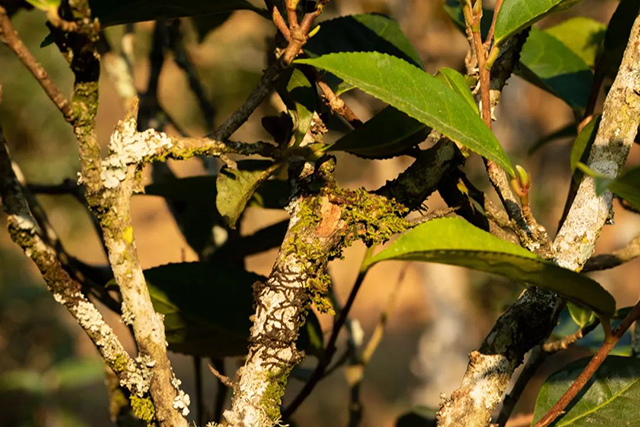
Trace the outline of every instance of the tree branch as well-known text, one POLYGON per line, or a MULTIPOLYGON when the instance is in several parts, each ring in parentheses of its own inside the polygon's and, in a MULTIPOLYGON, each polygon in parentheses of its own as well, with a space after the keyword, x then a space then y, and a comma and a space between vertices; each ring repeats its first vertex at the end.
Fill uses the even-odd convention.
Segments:
POLYGON ((0 40, 11 49, 35 78, 44 90, 47 95, 63 115, 66 121, 71 123, 74 119, 73 111, 69 102, 49 76, 47 72, 35 58, 19 37, 5 9, 0 5, 0 40))
POLYGON ((603 270, 613 268, 632 260, 640 256, 640 234, 630 241, 628 245, 624 248, 617 250, 610 254, 604 254, 595 256, 589 259, 582 270, 582 272, 586 272, 603 270))

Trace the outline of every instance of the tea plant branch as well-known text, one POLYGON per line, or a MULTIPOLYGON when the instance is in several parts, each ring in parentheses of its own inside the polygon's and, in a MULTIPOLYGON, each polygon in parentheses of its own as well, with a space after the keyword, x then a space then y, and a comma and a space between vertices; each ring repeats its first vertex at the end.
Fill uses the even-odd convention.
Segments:
POLYGON ((600 366, 604 361, 608 355, 632 324, 640 318, 640 301, 636 305, 619 326, 615 328, 610 336, 606 338, 604 343, 592 358, 591 360, 565 393, 559 400, 533 427, 545 427, 551 424, 557 418, 563 414, 565 409, 573 400, 584 387, 600 366))
POLYGON ((210 135, 217 140, 226 140, 244 123, 272 90, 276 80, 282 71, 289 67, 306 42, 310 31, 316 18, 320 15, 326 4, 331 0, 319 0, 314 11, 305 14, 300 24, 296 26, 294 32, 290 27, 291 37, 288 45, 284 50, 279 58, 270 66, 264 72, 258 84, 243 104, 210 135))
POLYGON ((543 346, 545 353, 549 354, 553 354, 563 350, 565 350, 591 332, 601 323, 597 318, 590 322, 573 333, 565 336, 558 340, 546 342, 543 346))
POLYGON ((594 256, 589 259, 582 270, 582 272, 586 272, 603 270, 613 268, 622 264, 630 261, 640 256, 640 234, 630 241, 626 247, 615 251, 610 254, 603 254, 594 256))
POLYGON ((56 249, 47 243, 47 239, 42 236, 43 231, 37 223, 31 212, 24 189, 14 170, 18 167, 12 163, 1 129, 0 130, 0 193, 4 210, 7 214, 9 232, 13 241, 21 247, 38 268, 55 300, 67 309, 91 340, 102 357, 106 365, 110 367, 117 376, 120 384, 137 397, 143 398, 149 390, 149 373, 146 366, 135 361, 128 355, 111 328, 106 323, 100 313, 82 291, 82 285, 68 274, 61 263, 56 249))
MULTIPOLYGON (((553 293, 535 288, 528 288, 520 299, 500 317, 478 351, 472 353, 461 387, 443 402, 439 415, 439 426, 451 426, 463 424, 469 426, 486 426, 489 422, 493 408, 498 404, 516 367, 520 364, 524 354, 547 337, 552 330, 559 307, 559 297, 553 293)), ((605 102, 601 124, 589 155, 588 166, 607 177, 615 177, 621 170, 635 138, 640 117, 640 17, 635 23, 619 72, 605 102)), ((556 253, 554 262, 564 268, 579 271, 590 257, 600 233, 611 216, 612 196, 609 192, 597 196, 593 179, 589 177, 584 177, 566 220, 554 242, 556 253)))
POLYGON ((68 13, 83 31, 68 34, 52 29, 53 38, 75 74, 74 91, 71 101, 71 108, 75 115, 73 129, 78 143, 81 167, 81 179, 85 186, 87 203, 100 221, 109 255, 109 260, 123 299, 123 320, 132 327, 140 358, 150 368, 150 401, 144 404, 151 409, 148 421, 155 420, 159 426, 186 427, 187 423, 184 417, 188 412, 189 399, 179 388, 180 382, 174 377, 168 358, 162 317, 154 311, 136 250, 130 214, 130 198, 135 188, 139 186, 137 170, 141 153, 150 152, 148 142, 129 138, 135 133, 136 119, 132 117, 120 123, 111 138, 109 156, 103 160, 97 140, 96 121, 98 102, 99 57, 95 43, 99 40, 98 28, 93 21, 87 0, 79 0, 68 4, 68 13))
POLYGON ((62 114, 66 121, 70 123, 75 119, 69 102, 49 76, 47 72, 32 54, 19 37, 5 9, 0 5, 0 40, 9 47, 36 79, 47 95, 62 114))
POLYGON ((318 76, 317 75, 316 83, 322 92, 327 103, 332 110, 334 112, 345 119, 350 124, 355 128, 363 124, 362 122, 349 106, 345 103, 343 99, 336 94, 327 83, 318 76))

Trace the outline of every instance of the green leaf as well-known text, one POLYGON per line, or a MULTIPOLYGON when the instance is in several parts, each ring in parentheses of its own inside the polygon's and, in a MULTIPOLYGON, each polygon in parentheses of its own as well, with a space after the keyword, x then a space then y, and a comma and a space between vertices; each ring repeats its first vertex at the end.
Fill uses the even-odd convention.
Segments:
MULTIPOLYGON (((603 363, 589 381, 577 401, 567 408, 566 413, 557 420, 554 426, 591 427, 632 426, 638 425, 638 407, 640 403, 640 360, 636 358, 613 356, 609 356, 603 363)), ((537 399, 534 412, 534 423, 538 421, 559 399, 583 370, 591 358, 584 358, 570 364, 550 376, 543 385, 537 399)))
POLYGON ((595 320, 595 316, 592 311, 576 305, 571 303, 567 303, 567 307, 571 317, 578 326, 583 327, 595 320))
POLYGON ((268 179, 280 165, 270 161, 254 160, 245 160, 237 163, 238 169, 231 169, 225 166, 221 169, 216 182, 217 193, 216 200, 216 205, 220 213, 231 228, 235 228, 238 219, 244 210, 247 204, 260 184, 268 179))
POLYGON ((600 315, 611 316, 615 311, 615 302, 612 296, 596 282, 589 278, 546 261, 525 249, 498 238, 458 218, 444 218, 430 221, 414 228, 403 234, 393 243, 369 260, 367 267, 382 261, 394 259, 424 261, 463 266, 485 272, 498 274, 509 278, 554 291, 573 302, 588 307, 600 315))
POLYGON ((45 11, 54 11, 58 9, 60 5, 61 1, 59 0, 25 0, 36 8, 45 11))
MULTIPOLYGON (((144 272, 154 308, 165 316, 164 323, 170 351, 205 357, 222 357, 246 355, 251 324, 250 317, 253 313, 253 284, 257 281, 265 281, 264 277, 236 267, 232 264, 195 262, 171 264, 155 267, 144 272)), ((312 341, 308 336, 308 327, 303 327, 301 331, 301 349, 309 351, 314 349, 306 344, 312 341)), ((309 313, 308 322, 318 322, 313 313, 309 313)))
POLYGON ((564 10, 581 0, 504 0, 497 16, 494 37, 495 43, 499 44, 505 39, 511 35, 531 25, 548 14, 555 11, 564 10))
POLYGON ((227 263, 223 265, 203 263, 180 263, 164 265, 144 271, 155 310, 164 315, 167 340, 170 351, 205 357, 222 357, 242 355, 247 351, 249 331, 251 324, 249 318, 253 312, 252 284, 258 281, 263 281, 264 277, 245 271, 227 263))
POLYGON ((300 145, 311 126, 316 108, 317 93, 316 88, 305 75, 301 70, 294 68, 291 72, 285 87, 280 87, 278 91, 283 101, 287 107, 294 123, 294 127, 295 141, 296 145, 300 145))
POLYGON ((378 98, 410 116, 435 129, 462 145, 495 162, 513 177, 514 171, 510 161, 494 135, 464 98, 439 80, 416 67, 400 59, 388 55, 372 52, 374 53, 340 53, 326 55, 318 58, 298 60, 297 62, 311 65, 331 72, 349 83, 378 98))
POLYGON ((261 11, 245 0, 214 0, 210 1, 190 0, 182 0, 178 2, 174 0, 90 0, 90 7, 94 16, 98 18, 102 27, 121 24, 162 19, 169 19, 190 16, 208 15, 222 13, 228 13, 232 11, 241 9, 261 11))
POLYGON ((478 108, 470 89, 469 85, 462 74, 451 68, 444 67, 440 69, 435 76, 447 86, 464 98, 477 113, 479 113, 478 108))
POLYGON ((363 124, 341 138, 329 147, 327 151, 346 151, 364 158, 381 159, 393 157, 401 154, 425 140, 430 131, 429 127, 392 107, 387 107, 363 124))
POLYGON ((602 46, 607 28, 605 24, 586 17, 574 17, 548 29, 544 30, 559 40, 583 60, 589 67, 593 67, 598 53, 602 46))
POLYGON ((518 72, 525 79, 560 98, 574 109, 584 109, 587 103, 588 98, 592 83, 593 75, 588 65, 575 53, 556 38, 544 31, 533 28, 523 48, 520 59, 520 66, 518 72))
POLYGON ((145 186, 145 194, 162 197, 169 200, 171 209, 178 226, 188 243, 196 253, 201 253, 212 240, 212 230, 214 226, 222 224, 222 219, 216 208, 216 196, 215 177, 207 176, 197 176, 178 179, 171 179, 145 186))
POLYGON ((617 178, 608 184, 608 189, 626 201, 637 210, 640 210, 640 167, 636 167, 625 172, 617 178))
POLYGON ((622 60, 624 52, 629 40, 632 27, 634 22, 640 11, 640 0, 622 0, 612 16, 607 28, 604 41, 604 47, 599 71, 612 78, 616 76, 617 72, 622 60))
POLYGON ((85 386, 104 381, 104 373, 105 365, 101 360, 91 359, 72 359, 63 361, 52 368, 51 372, 55 377, 59 390, 68 390, 85 386))
POLYGON ((592 144, 595 139, 601 116, 596 117, 598 118, 593 118, 582 130, 578 135, 572 147, 570 161, 571 167, 571 171, 574 172, 580 162, 585 162, 592 144))
MULTIPOLYGON (((311 58, 331 53, 348 52, 381 52, 403 59, 422 68, 421 58, 401 30, 397 22, 385 16, 377 14, 363 14, 340 17, 320 23, 318 32, 304 46, 305 51, 311 58)), ((332 88, 339 95, 353 88, 350 84, 344 82, 338 78, 330 75, 324 78, 332 88)))
POLYGON ((216 260, 235 260, 266 251, 281 245, 288 227, 288 219, 261 229, 250 235, 240 237, 239 239, 228 240, 225 244, 216 254, 216 260))

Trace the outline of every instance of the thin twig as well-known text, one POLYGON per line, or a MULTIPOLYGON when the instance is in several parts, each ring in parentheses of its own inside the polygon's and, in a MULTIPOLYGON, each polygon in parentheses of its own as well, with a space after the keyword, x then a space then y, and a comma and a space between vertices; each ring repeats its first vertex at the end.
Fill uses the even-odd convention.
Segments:
POLYGON ((349 106, 334 92, 328 84, 318 77, 317 82, 318 86, 323 93, 329 106, 334 112, 342 117, 355 128, 363 124, 362 122, 349 106))
POLYGON ((565 409, 573 400, 584 387, 600 366, 605 360, 608 355, 632 324, 640 318, 640 303, 639 301, 633 309, 622 322, 619 326, 614 329, 610 337, 606 338, 603 344, 585 368, 555 405, 536 423, 534 427, 545 427, 551 424, 557 418, 563 414, 565 409))
MULTIPOLYGON (((223 383, 221 381, 217 386, 217 388, 214 403, 214 407, 213 422, 221 422, 223 414, 225 405, 230 388, 223 383)), ((211 361, 213 365, 216 369, 219 374, 225 376, 225 363, 224 359, 220 359, 212 358, 211 361)))
POLYGON ((610 254, 604 254, 595 256, 589 259, 581 272, 598 271, 613 268, 622 264, 630 261, 640 256, 640 234, 632 239, 626 247, 615 251, 610 254))
POLYGON ((564 337, 558 340, 548 342, 543 345, 544 352, 548 354, 553 354, 560 351, 565 350, 572 345, 594 330, 601 322, 597 319, 582 327, 575 332, 564 337))
POLYGON ((194 372, 195 384, 196 408, 196 416, 197 422, 199 426, 203 426, 205 422, 205 417, 204 394, 202 376, 201 358, 198 356, 194 356, 193 359, 194 372))
POLYGON ((235 384, 233 380, 232 380, 227 376, 222 374, 215 368, 210 364, 208 364, 208 366, 210 370, 216 378, 218 378, 222 384, 229 388, 233 388, 235 384))
POLYGON ((29 50, 19 37, 5 9, 0 5, 0 40, 12 50, 30 72, 34 76, 45 92, 54 104, 63 115, 66 121, 71 123, 75 118, 69 102, 56 85, 51 79, 46 71, 29 50))
POLYGON ((546 358, 547 354, 542 348, 542 346, 536 346, 531 351, 527 362, 511 391, 503 400, 503 404, 496 422, 499 427, 504 427, 511 416, 512 412, 529 382, 533 377, 546 358))

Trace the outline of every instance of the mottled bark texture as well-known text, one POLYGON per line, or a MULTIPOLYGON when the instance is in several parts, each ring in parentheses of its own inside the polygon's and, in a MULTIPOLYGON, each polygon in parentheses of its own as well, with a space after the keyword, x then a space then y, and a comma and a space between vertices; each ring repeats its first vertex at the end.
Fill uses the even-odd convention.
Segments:
POLYGON ((18 177, 20 173, 16 165, 13 165, 0 127, 0 192, 3 207, 7 215, 8 227, 12 240, 22 248, 27 256, 31 258, 41 273, 54 299, 65 307, 87 334, 96 347, 106 364, 113 370, 121 385, 131 393, 141 398, 145 397, 149 387, 148 374, 145 366, 140 366, 128 355, 112 330, 105 322, 101 314, 83 293, 81 284, 73 279, 63 267, 54 248, 46 243, 47 239, 42 236, 43 231, 32 214, 25 191, 18 177))
MULTIPOLYGON (((470 426, 485 427, 490 421, 492 412, 501 399, 515 369, 529 350, 546 339, 552 329, 560 299, 553 293, 530 287, 519 300, 499 319, 479 350, 471 354, 469 366, 459 389, 443 402, 438 419, 438 426, 470 426)), ((629 149, 635 138, 640 120, 640 17, 633 27, 628 45, 618 74, 604 104, 602 120, 589 156, 588 166, 600 173, 614 178, 621 170, 625 162, 629 149)), ((568 215, 554 242, 556 253, 554 261, 564 268, 580 271, 592 254, 596 242, 605 224, 612 218, 612 193, 606 192, 598 197, 595 191, 595 184, 592 178, 584 177, 568 215)))
POLYGON ((246 363, 239 371, 231 410, 225 412, 225 417, 231 427, 276 426, 280 419, 280 406, 290 371, 304 357, 296 348, 297 336, 312 302, 321 310, 330 310, 330 305, 324 296, 331 282, 325 271, 328 261, 341 255, 342 248, 359 238, 369 245, 380 242, 407 228, 408 224, 403 218, 408 210, 390 199, 369 194, 363 190, 350 191, 338 188, 333 179, 334 159, 323 159, 315 164, 307 163, 291 174, 298 177, 294 183, 296 189, 289 206, 290 224, 272 271, 266 283, 256 283, 254 290, 256 307, 251 334, 251 343, 246 363))

